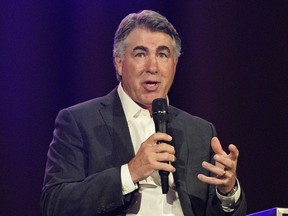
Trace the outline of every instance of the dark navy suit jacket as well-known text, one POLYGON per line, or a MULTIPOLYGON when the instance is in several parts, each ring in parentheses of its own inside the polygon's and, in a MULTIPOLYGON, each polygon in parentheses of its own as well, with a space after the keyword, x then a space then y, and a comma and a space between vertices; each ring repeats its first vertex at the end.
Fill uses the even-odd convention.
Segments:
MULTIPOLYGON (((71 216, 118 215, 124 215, 133 199, 133 192, 123 196, 122 191, 120 172, 121 165, 129 162, 135 154, 133 148, 128 126, 116 88, 111 93, 106 96, 88 101, 60 111, 55 122, 55 128, 52 141, 49 148, 41 203, 43 215, 71 216)), ((198 173, 210 175, 201 165, 202 161, 212 161, 213 154, 210 144, 211 138, 216 135, 212 124, 204 120, 189 114, 174 107, 169 106, 169 133, 173 138, 172 144, 176 150, 176 157, 174 177, 184 215, 190 216, 195 215, 246 215, 246 201, 243 191, 240 199, 233 214, 227 214, 222 210, 221 205, 215 194, 215 187, 200 182, 197 178, 198 173)))

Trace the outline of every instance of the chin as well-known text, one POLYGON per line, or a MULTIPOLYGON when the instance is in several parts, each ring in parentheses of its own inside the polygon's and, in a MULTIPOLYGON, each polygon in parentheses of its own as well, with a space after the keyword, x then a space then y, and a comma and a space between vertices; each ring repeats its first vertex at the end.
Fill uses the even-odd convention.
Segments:
POLYGON ((152 94, 154 95, 150 95, 147 97, 143 98, 142 103, 144 106, 151 107, 152 105, 153 100, 157 99, 158 98, 166 98, 166 96, 164 96, 161 94, 152 94))

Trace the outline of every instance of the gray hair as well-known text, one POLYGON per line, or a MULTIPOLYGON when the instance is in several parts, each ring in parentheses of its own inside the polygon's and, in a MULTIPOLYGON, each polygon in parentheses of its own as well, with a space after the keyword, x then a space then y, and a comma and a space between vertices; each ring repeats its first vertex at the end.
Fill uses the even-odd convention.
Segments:
MULTIPOLYGON (((158 13, 154 11, 150 10, 144 10, 138 13, 132 13, 128 15, 123 19, 119 25, 114 38, 113 54, 113 58, 118 57, 122 60, 124 56, 125 46, 124 41, 133 30, 138 27, 141 28, 145 28, 153 32, 162 32, 168 34, 172 38, 175 56, 174 57, 175 59, 179 58, 181 50, 181 40, 176 30, 173 26, 165 17, 158 13)), ((117 79, 121 82, 121 77, 116 70, 117 79)))

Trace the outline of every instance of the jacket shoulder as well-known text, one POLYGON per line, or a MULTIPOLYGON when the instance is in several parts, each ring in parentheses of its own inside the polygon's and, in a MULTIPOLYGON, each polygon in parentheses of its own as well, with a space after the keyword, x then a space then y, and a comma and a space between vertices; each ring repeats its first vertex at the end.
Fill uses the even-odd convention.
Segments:
POLYGON ((104 96, 85 101, 74 105, 63 109, 58 113, 58 117, 65 115, 69 113, 77 119, 82 120, 93 117, 94 118, 99 115, 99 110, 104 109, 110 109, 112 110, 114 105, 120 103, 121 103, 116 89, 115 89, 108 94, 104 96))
POLYGON ((202 118, 191 114, 185 111, 180 109, 173 106, 170 106, 170 108, 171 118, 175 118, 179 120, 180 121, 185 121, 183 122, 189 121, 194 123, 203 124, 211 124, 210 122, 202 118))
POLYGON ((118 96, 116 89, 115 89, 111 91, 111 92, 104 96, 91 99, 65 108, 62 110, 67 110, 70 112, 76 112, 87 111, 91 109, 98 109, 102 107, 108 106, 108 105, 113 103, 118 96))

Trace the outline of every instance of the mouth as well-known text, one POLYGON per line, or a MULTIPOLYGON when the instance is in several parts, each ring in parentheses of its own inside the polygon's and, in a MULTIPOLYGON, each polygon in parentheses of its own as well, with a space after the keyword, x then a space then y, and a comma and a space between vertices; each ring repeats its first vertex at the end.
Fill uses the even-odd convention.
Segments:
POLYGON ((144 89, 145 87, 145 90, 150 92, 152 91, 156 91, 159 86, 160 82, 156 81, 146 81, 143 83, 144 89))
POLYGON ((145 85, 152 86, 154 86, 158 84, 160 82, 154 81, 147 81, 146 80, 145 85))

